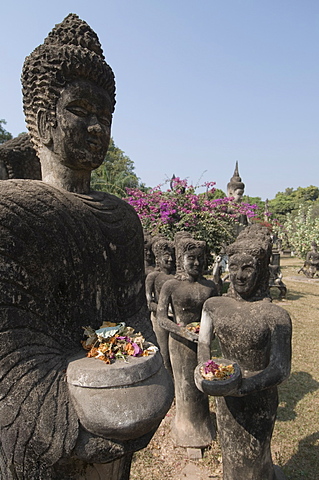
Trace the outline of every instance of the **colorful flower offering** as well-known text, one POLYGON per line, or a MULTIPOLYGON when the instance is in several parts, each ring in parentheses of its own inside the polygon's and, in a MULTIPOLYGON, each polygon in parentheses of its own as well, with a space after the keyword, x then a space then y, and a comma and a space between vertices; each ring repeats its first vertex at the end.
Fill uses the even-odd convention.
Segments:
POLYGON ((200 323, 198 322, 193 322, 189 324, 186 327, 190 332, 194 333, 199 334, 200 328, 200 323))
POLYGON ((85 336, 87 336, 87 339, 81 342, 84 349, 88 351, 87 357, 92 357, 103 361, 107 364, 111 364, 117 359, 121 358, 125 360, 130 356, 135 357, 147 356, 150 354, 155 353, 158 349, 155 345, 151 344, 145 340, 141 333, 134 333, 134 329, 131 327, 126 327, 124 322, 118 324, 111 322, 103 322, 102 326, 97 330, 94 330, 91 326, 83 327, 85 336))
POLYGON ((212 359, 204 364, 200 369, 200 373, 205 380, 226 380, 230 378, 234 375, 235 371, 234 366, 231 364, 228 365, 218 364, 212 359))

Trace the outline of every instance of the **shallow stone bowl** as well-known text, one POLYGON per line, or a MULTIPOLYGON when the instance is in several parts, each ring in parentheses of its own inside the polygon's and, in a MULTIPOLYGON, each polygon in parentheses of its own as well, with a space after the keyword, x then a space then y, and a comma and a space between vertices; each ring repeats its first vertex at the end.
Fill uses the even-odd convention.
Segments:
POLYGON ((221 358, 214 358, 213 360, 218 364, 228 365, 231 364, 234 366, 234 373, 231 378, 223 380, 208 380, 204 379, 200 371, 200 370, 204 363, 197 365, 194 372, 194 377, 195 383, 198 389, 204 393, 208 395, 215 396, 225 396, 230 395, 235 392, 241 383, 241 379, 242 377, 240 368, 238 364, 230 360, 221 358))

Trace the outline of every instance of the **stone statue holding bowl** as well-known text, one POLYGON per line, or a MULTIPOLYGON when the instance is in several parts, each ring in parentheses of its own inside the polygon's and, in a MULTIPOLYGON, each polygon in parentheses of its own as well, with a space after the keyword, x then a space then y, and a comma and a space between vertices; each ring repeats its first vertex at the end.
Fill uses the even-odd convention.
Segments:
POLYGON ((154 241, 152 247, 154 253, 157 269, 147 275, 145 283, 146 291, 146 295, 148 307, 151 313, 151 319, 156 336, 164 362, 164 364, 168 371, 171 372, 171 365, 169 355, 168 341, 169 333, 168 331, 160 326, 157 319, 157 307, 161 289, 166 281, 174 278, 175 264, 175 258, 174 243, 163 237, 154 241))
POLYGON ((254 224, 242 231, 235 242, 226 248, 229 259, 230 287, 227 295, 209 299, 204 303, 198 345, 198 358, 200 367, 211 361, 211 342, 216 335, 219 342, 223 359, 216 359, 215 363, 232 363, 235 368, 233 378, 229 377, 224 380, 204 380, 198 366, 195 372, 195 381, 200 390, 216 397, 217 424, 222 451, 224 480, 280 480, 285 478, 281 470, 272 463, 270 445, 278 403, 277 385, 284 381, 289 376, 291 360, 291 321, 288 313, 282 308, 271 303, 269 292, 269 271, 268 266, 271 253, 271 240, 267 229, 254 224))
POLYGON ((114 361, 110 366, 95 358, 87 358, 82 347, 83 327, 90 327, 95 331, 105 322, 120 324, 124 322, 151 342, 155 341, 147 307, 144 284, 143 231, 135 211, 124 201, 108 193, 90 191, 90 173, 103 162, 108 146, 115 101, 115 84, 113 72, 105 60, 98 37, 88 25, 74 14, 69 14, 25 60, 22 76, 24 110, 31 139, 41 163, 43 181, 31 180, 7 180, 0 183, 0 282, 0 374, 0 478, 4 480, 55 480, 107 478, 111 480, 128 480, 132 453, 146 446, 169 407, 173 396, 172 382, 164 366, 159 352, 149 356, 131 357, 128 362, 114 361))
POLYGON ((206 242, 194 239, 186 234, 181 234, 176 243, 176 261, 177 273, 174 279, 166 281, 161 289, 157 310, 157 319, 160 326, 169 332, 169 352, 174 377, 176 410, 172 431, 176 445, 191 448, 204 448, 212 442, 215 434, 210 417, 207 395, 198 390, 194 382, 194 372, 197 362, 197 346, 198 334, 189 328, 189 324, 199 324, 202 307, 207 298, 216 295, 218 290, 214 282, 203 277, 203 271, 205 264, 205 258, 206 242), (170 316, 170 307, 172 312, 170 316))

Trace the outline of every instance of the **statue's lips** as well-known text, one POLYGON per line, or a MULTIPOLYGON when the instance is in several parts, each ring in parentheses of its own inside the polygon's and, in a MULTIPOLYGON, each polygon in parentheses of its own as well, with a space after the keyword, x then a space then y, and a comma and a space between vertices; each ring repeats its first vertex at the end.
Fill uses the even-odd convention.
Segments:
POLYGON ((103 145, 100 141, 93 139, 89 139, 87 142, 91 150, 95 152, 99 152, 103 149, 103 145))

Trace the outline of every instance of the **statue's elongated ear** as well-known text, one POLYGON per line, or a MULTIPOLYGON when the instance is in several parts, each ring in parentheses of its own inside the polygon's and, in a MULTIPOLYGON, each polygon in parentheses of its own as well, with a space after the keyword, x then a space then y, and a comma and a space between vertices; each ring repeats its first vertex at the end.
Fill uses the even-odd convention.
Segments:
POLYGON ((52 128, 51 123, 48 117, 48 111, 44 109, 39 109, 37 113, 37 125, 39 136, 41 141, 44 145, 48 146, 53 143, 52 142, 52 134, 51 130, 52 128))

